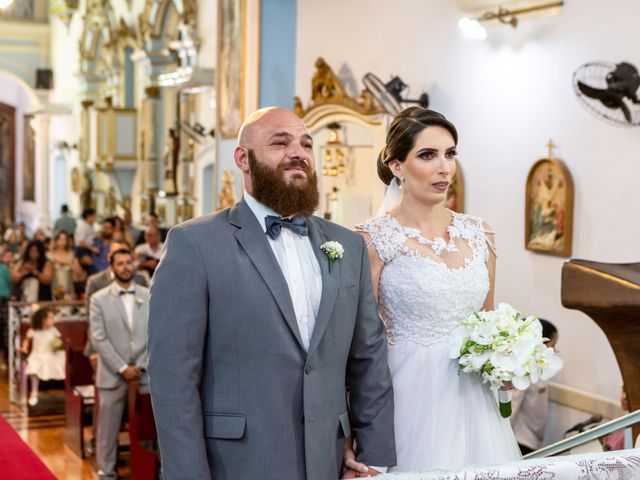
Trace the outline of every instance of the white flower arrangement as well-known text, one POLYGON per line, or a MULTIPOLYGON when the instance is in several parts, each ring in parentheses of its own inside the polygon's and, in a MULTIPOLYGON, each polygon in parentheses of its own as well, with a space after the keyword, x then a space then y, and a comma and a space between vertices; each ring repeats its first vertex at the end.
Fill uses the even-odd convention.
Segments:
POLYGON ((50 345, 50 350, 53 352, 61 351, 65 349, 64 348, 63 342, 60 337, 55 337, 51 340, 50 345))
MULTIPOLYGON (((548 339, 542 338, 542 326, 538 318, 534 316, 523 318, 517 310, 505 303, 500 303, 496 310, 477 312, 462 320, 452 333, 452 341, 450 357, 458 360, 460 373, 479 373, 483 379, 483 383, 489 383, 492 390, 498 390, 504 382, 511 382, 516 389, 524 390, 541 379, 548 380, 562 368, 564 362, 555 353, 553 349, 546 346, 544 342, 548 339)), ((511 391, 498 391, 501 415, 505 418, 511 416, 511 391)))
POLYGON ((339 242, 335 241, 324 242, 320 247, 321 251, 327 256, 329 264, 328 265, 329 273, 331 273, 331 268, 333 263, 337 260, 343 258, 344 250, 343 246, 339 242))

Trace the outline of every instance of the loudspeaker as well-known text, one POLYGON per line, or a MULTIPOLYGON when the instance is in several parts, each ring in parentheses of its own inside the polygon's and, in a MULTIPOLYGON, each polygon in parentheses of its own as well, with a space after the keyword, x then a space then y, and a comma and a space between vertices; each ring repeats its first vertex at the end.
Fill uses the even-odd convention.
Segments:
POLYGON ((53 89, 53 73, 51 69, 36 69, 36 83, 35 88, 38 89, 50 90, 53 89))

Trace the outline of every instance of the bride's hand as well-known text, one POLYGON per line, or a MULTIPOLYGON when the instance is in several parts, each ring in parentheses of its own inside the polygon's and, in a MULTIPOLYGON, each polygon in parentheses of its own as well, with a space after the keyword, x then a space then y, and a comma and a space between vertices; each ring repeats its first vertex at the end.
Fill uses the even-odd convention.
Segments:
POLYGON ((355 453, 352 447, 352 437, 345 438, 343 456, 343 473, 341 478, 344 479, 358 478, 369 472, 369 468, 366 465, 356 461, 355 453))
POLYGON ((514 389, 513 383, 510 381, 506 382, 503 382, 499 390, 504 391, 509 391, 514 389))

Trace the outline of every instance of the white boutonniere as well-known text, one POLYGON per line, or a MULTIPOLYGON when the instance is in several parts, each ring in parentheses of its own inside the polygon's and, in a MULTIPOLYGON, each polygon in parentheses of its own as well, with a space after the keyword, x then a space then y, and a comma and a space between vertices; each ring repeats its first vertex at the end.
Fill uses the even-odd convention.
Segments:
POLYGON ((321 251, 327 256, 328 260, 329 273, 331 273, 331 269, 333 262, 343 257, 344 249, 342 245, 338 242, 334 241, 326 242, 320 246, 321 251))
POLYGON ((134 301, 135 301, 135 305, 138 307, 142 306, 144 304, 144 300, 140 298, 136 297, 134 301))

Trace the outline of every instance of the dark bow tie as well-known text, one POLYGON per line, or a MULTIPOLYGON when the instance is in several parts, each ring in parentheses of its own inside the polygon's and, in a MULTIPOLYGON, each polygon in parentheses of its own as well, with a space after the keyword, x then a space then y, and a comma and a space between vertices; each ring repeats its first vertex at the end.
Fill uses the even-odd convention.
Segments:
POLYGON ((282 227, 287 228, 301 236, 308 236, 308 227, 306 218, 300 216, 296 216, 289 218, 281 218, 277 216, 267 215, 265 218, 266 234, 275 240, 280 235, 282 227))
POLYGON ((120 290, 119 293, 120 296, 129 294, 133 295, 135 294, 135 290, 120 290))

